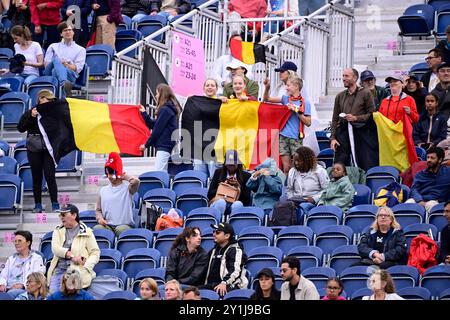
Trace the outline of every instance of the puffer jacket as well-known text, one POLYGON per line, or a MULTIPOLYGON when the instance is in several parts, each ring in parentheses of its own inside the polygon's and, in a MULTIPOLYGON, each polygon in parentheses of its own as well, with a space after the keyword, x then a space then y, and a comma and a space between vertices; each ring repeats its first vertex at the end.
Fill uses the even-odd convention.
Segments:
POLYGON ((355 190, 353 186, 350 181, 348 176, 345 176, 336 181, 333 179, 328 186, 323 192, 317 205, 332 205, 337 206, 344 211, 351 207, 352 202, 355 194, 355 190))
MULTIPOLYGON (((403 230, 399 229, 394 229, 389 237, 385 243, 383 252, 385 261, 389 261, 393 262, 397 264, 405 264, 407 260, 407 250, 406 239, 404 235, 403 230)), ((358 245, 358 251, 362 259, 372 259, 372 254, 377 250, 373 248, 375 248, 377 239, 377 231, 371 228, 367 233, 363 234, 358 245)))
POLYGON ((166 281, 174 279, 178 280, 182 284, 198 286, 204 283, 206 269, 208 261, 208 253, 200 246, 195 253, 188 253, 187 248, 185 244, 181 244, 170 251, 166 268, 166 281))

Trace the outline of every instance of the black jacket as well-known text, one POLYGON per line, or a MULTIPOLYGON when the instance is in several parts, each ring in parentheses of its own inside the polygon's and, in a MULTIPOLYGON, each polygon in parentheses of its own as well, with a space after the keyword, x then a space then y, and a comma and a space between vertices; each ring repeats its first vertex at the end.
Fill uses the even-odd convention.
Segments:
POLYGON ((142 11, 146 13, 147 15, 150 14, 151 0, 121 0, 120 2, 121 6, 121 10, 122 14, 129 16, 131 18, 135 15, 136 15, 138 11, 142 11))
MULTIPOLYGON (((439 113, 433 115, 432 119, 431 142, 436 145, 443 140, 446 139, 447 133, 447 117, 446 117, 439 113)), ((427 143, 429 129, 430 127, 430 115, 426 112, 421 115, 419 121, 414 125, 413 130, 413 136, 414 144, 427 143)))
POLYGON ((437 48, 441 50, 443 54, 443 59, 446 63, 450 63, 450 50, 447 46, 447 39, 444 39, 440 41, 436 47, 437 48))
MULTIPOLYGON (((399 229, 394 229, 390 237, 386 240, 383 253, 385 257, 385 261, 389 261, 393 262, 397 264, 402 264, 406 263, 407 259, 407 250, 406 239, 404 235, 403 230, 399 229)), ((376 230, 370 229, 368 233, 363 234, 358 245, 358 251, 362 259, 371 259, 370 254, 376 246, 377 234, 376 230)))
POLYGON ((31 114, 32 110, 29 110, 24 113, 21 117, 18 124, 17 125, 17 130, 20 132, 27 132, 27 134, 39 134, 41 133, 38 126, 37 117, 33 117, 31 114))
POLYGON ((439 112, 445 116, 446 118, 450 117, 450 87, 446 88, 448 89, 443 89, 441 85, 441 83, 439 83, 432 92, 438 95, 439 99, 439 112))
POLYGON ((439 263, 444 263, 446 256, 450 255, 450 224, 446 224, 441 231, 441 238, 439 252, 439 263))
MULTIPOLYGON (((251 206, 251 190, 246 186, 247 182, 251 176, 251 174, 245 171, 242 171, 242 176, 237 175, 237 179, 240 185, 240 196, 238 200, 242 202, 244 206, 251 206)), ((208 192, 208 197, 211 201, 215 196, 220 182, 225 182, 227 178, 227 170, 217 169, 214 174, 209 187, 208 192)))
POLYGON ((203 284, 205 280, 206 270, 208 262, 208 254, 201 246, 194 254, 189 254, 185 245, 182 244, 170 251, 166 268, 166 281, 174 279, 178 280, 182 284, 197 286, 203 284))
MULTIPOLYGON (((189 0, 177 0, 176 4, 177 8, 176 10, 178 14, 184 14, 189 12, 190 10, 191 12, 191 4, 189 0)), ((162 0, 150 0, 151 4, 151 8, 150 11, 155 11, 160 12, 161 10, 162 0)))

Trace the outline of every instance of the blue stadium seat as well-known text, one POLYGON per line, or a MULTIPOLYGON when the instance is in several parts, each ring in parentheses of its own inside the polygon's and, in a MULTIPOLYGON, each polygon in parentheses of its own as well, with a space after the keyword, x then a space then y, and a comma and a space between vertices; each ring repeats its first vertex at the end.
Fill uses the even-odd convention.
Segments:
POLYGON ((21 117, 23 113, 28 110, 29 104, 29 98, 28 94, 21 92, 10 92, 5 94, 0 97, 0 111, 3 116, 4 126, 15 126, 18 124, 21 117))
MULTIPOLYGON (((192 17, 185 19, 178 24, 186 27, 192 29, 193 25, 193 22, 192 17)), ((174 16, 170 23, 171 24, 177 20, 186 15, 184 14, 177 14, 179 15, 174 16)))
POLYGON ((330 205, 325 205, 316 207, 315 207, 308 211, 305 216, 305 225, 309 227, 316 233, 325 226, 330 225, 337 225, 341 224, 343 214, 341 209, 339 207, 330 205))
POLYGON ((221 215, 219 211, 215 208, 207 207, 201 207, 192 210, 188 213, 184 222, 184 227, 197 227, 202 231, 210 227, 211 224, 217 224, 221 222, 221 215))
POLYGON ((403 298, 407 300, 430 300, 431 298, 431 294, 429 290, 425 288, 419 287, 403 287, 405 288, 398 289, 397 294, 401 296, 403 298))
POLYGON ((127 273, 130 279, 134 279, 138 272, 145 269, 152 268, 158 268, 161 256, 160 252, 158 250, 151 248, 138 248, 132 250, 128 252, 123 261, 121 269, 127 273))
POLYGON ((0 140, 0 149, 4 151, 4 155, 7 156, 11 155, 10 154, 10 147, 9 143, 3 140, 0 140))
MULTIPOLYGON (((136 30, 118 30, 116 33, 115 47, 117 52, 119 52, 127 48, 136 43, 142 39, 142 34, 140 31, 136 30)), ((138 49, 136 47, 134 50, 130 51, 127 53, 125 55, 131 58, 137 58, 138 53, 138 49)))
POLYGON ((135 293, 128 291, 112 291, 114 292, 110 292, 105 295, 104 295, 102 300, 135 300, 137 297, 135 293))
POLYGON ((367 204, 371 204, 372 200, 371 193, 371 189, 365 185, 359 184, 353 184, 353 186, 355 190, 355 194, 353 199, 352 206, 362 205, 367 204))
POLYGON ((96 273, 96 277, 98 278, 104 276, 108 276, 116 278, 118 280, 120 289, 125 290, 126 288, 128 279, 128 275, 122 270, 118 269, 104 269, 96 273))
POLYGON ((57 78, 52 76, 41 76, 32 80, 28 86, 27 91, 28 96, 29 94, 30 100, 30 107, 36 106, 37 102, 37 95, 41 90, 46 89, 51 91, 57 97, 59 97, 59 86, 57 78))
POLYGON ((336 273, 333 269, 326 267, 317 267, 303 268, 303 261, 301 261, 301 267, 303 271, 301 273, 304 277, 313 282, 317 289, 325 288, 327 284, 328 279, 334 277, 336 277, 336 273))
POLYGON ((275 246, 281 249, 283 253, 287 253, 291 248, 298 246, 308 246, 313 243, 314 233, 311 228, 304 226, 288 226, 288 227, 281 229, 278 234, 275 241, 275 246))
POLYGON ((11 211, 17 213, 18 209, 22 208, 23 204, 23 196, 24 186, 20 178, 13 174, 0 174, 0 211, 11 211))
POLYGON ((441 293, 439 297, 439 300, 450 300, 450 288, 448 289, 447 289, 442 292, 441 293))
POLYGON ((154 248, 158 250, 161 254, 161 256, 165 257, 168 256, 169 251, 172 246, 173 242, 178 235, 179 234, 183 231, 183 228, 169 228, 161 231, 157 234, 154 243, 154 248))
POLYGON ((141 181, 138 189, 138 193, 142 196, 148 191, 158 188, 169 188, 170 181, 170 177, 168 173, 164 171, 151 171, 143 173, 139 177, 140 181, 141 181))
POLYGON ((91 76, 97 76, 104 77, 108 75, 112 67, 112 60, 114 53, 114 49, 110 45, 104 44, 98 44, 88 47, 86 50, 86 63, 89 67, 89 72, 91 76))
POLYGON ((53 253, 52 251, 51 244, 53 233, 53 231, 52 231, 45 233, 41 240, 39 247, 39 250, 43 255, 46 261, 50 260, 51 257, 53 257, 53 253))
MULTIPOLYGON (((122 14, 122 18, 123 22, 118 25, 116 29, 117 32, 124 30, 128 30, 132 29, 132 19, 126 15, 122 14)), ((121 50, 116 50, 119 51, 121 50)))
POLYGON ((417 268, 411 266, 403 265, 397 265, 391 267, 387 269, 391 275, 393 279, 395 284, 395 288, 398 290, 407 287, 413 287, 418 286, 419 282, 419 278, 420 276, 417 268))
POLYGON ((126 230, 120 234, 116 242, 116 249, 120 251, 122 255, 126 256, 128 252, 134 249, 141 248, 151 248, 153 244, 153 234, 150 230, 142 228, 136 228, 134 229, 130 229, 126 230))
POLYGON ((242 230, 247 227, 256 226, 262 226, 264 222, 264 210, 258 207, 243 207, 231 213, 228 218, 228 222, 232 225, 235 232, 237 235, 242 230))
POLYGON ((366 287, 358 289, 352 293, 350 300, 363 300, 361 299, 365 296, 371 296, 373 293, 374 292, 370 289, 366 287))
POLYGON ((443 5, 442 5, 437 9, 436 16, 437 20, 436 21, 436 36, 439 37, 445 37, 446 35, 445 31, 446 31, 447 26, 450 25, 450 5, 447 1, 447 4, 443 5))
MULTIPOLYGON (((143 37, 146 37, 152 34, 161 29, 167 25, 167 19, 164 17, 159 15, 155 15, 153 16, 148 16, 144 17, 137 22, 137 26, 136 29, 142 33, 143 37)), ((164 33, 153 38, 151 39, 158 42, 162 42, 164 39, 164 33)))
POLYGON ((8 48, 0 48, 0 68, 3 68, 8 69, 9 67, 9 60, 14 54, 12 50, 8 48))
POLYGON ((151 278, 155 280, 158 285, 164 285, 165 283, 165 275, 166 271, 165 268, 155 268, 145 269, 137 273, 131 286, 132 291, 137 295, 140 295, 140 291, 139 286, 141 281, 146 278, 151 278))
POLYGON ((186 215, 191 211, 196 208, 203 207, 207 207, 209 202, 208 195, 207 197, 208 188, 195 187, 184 190, 177 194, 176 204, 176 208, 181 209, 186 215))
POLYGON ((342 245, 351 245, 353 238, 353 231, 350 227, 341 225, 330 225, 322 228, 317 232, 314 241, 314 245, 322 249, 323 253, 327 255, 332 253, 335 248, 342 245))
POLYGON ((245 252, 249 252, 251 249, 262 246, 271 246, 272 244, 274 235, 272 230, 267 227, 248 227, 240 231, 238 235, 238 241, 242 246, 245 252))
POLYGON ((11 174, 15 175, 17 174, 18 166, 17 162, 14 158, 7 156, 4 156, 0 157, 0 174, 11 174))
MULTIPOLYGON (((327 292, 327 288, 319 288, 321 289, 317 289, 319 294, 320 298, 321 299, 326 296, 327 292)), ((340 294, 340 295, 346 299, 348 298, 346 293, 345 290, 340 294)))
POLYGON ((215 245, 213 233, 213 229, 209 227, 201 230, 202 232, 202 236, 201 245, 207 252, 212 249, 215 245))
POLYGON ((438 265, 427 269, 423 275, 420 281, 420 286, 428 289, 433 297, 438 297, 442 292, 450 287, 450 265, 438 265))
POLYGON ((330 147, 330 142, 331 132, 329 131, 317 131, 315 132, 319 147, 320 151, 324 150, 330 147))
POLYGON ((366 173, 366 184, 371 190, 374 194, 380 187, 388 184, 394 181, 399 181, 399 171, 395 167, 389 166, 377 166, 369 169, 366 173))
POLYGON ((200 295, 202 300, 219 300, 220 298, 220 297, 216 291, 207 289, 200 289, 200 295))
POLYGON ((344 225, 348 226, 352 229, 355 234, 362 232, 365 227, 370 226, 374 222, 378 208, 377 206, 373 205, 358 205, 351 208, 344 214, 343 223, 344 225))
POLYGON ((444 207, 444 203, 439 203, 431 209, 429 213, 427 214, 426 221, 427 223, 435 225, 437 227, 438 231, 441 231, 448 223, 447 219, 443 216, 444 207))
POLYGON ((334 151, 330 148, 328 146, 328 148, 321 150, 317 156, 317 160, 320 161, 324 162, 325 165, 328 169, 328 167, 332 167, 334 162, 334 151))
POLYGON ((6 77, 0 78, 0 86, 9 86, 10 90, 13 92, 19 93, 19 92, 23 91, 23 86, 24 78, 23 78, 20 76, 13 76, 9 77, 6 77))
POLYGON ((429 68, 428 64, 425 62, 421 62, 416 64, 415 64, 410 68, 409 73, 410 75, 414 75, 415 76, 420 80, 421 80, 423 76, 427 71, 428 73, 429 68))
POLYGON ((178 196, 182 192, 191 188, 207 188, 207 182, 208 178, 206 174, 203 172, 195 170, 186 170, 175 175, 174 180, 173 178, 171 189, 175 191, 178 196))
POLYGON ((27 159, 27 152, 26 145, 26 141, 25 139, 17 142, 14 147, 12 152, 12 156, 17 162, 19 164, 25 159, 27 159))
POLYGON ((429 236, 430 236, 429 232, 431 229, 431 233, 432 237, 435 241, 437 240, 438 232, 437 227, 431 224, 421 223, 417 223, 415 224, 410 224, 403 228, 404 233, 406 240, 406 242, 409 249, 412 239, 414 238, 420 234, 425 234, 429 236))
POLYGON ((299 258, 301 262, 301 269, 304 270, 314 267, 321 267, 323 263, 323 252, 321 248, 314 246, 308 245, 310 246, 297 246, 292 248, 287 252, 286 256, 293 256, 299 258))
POLYGON ((273 247, 269 247, 265 246, 263 247, 257 247, 250 250, 251 251, 246 251, 247 255, 247 261, 246 268, 251 274, 256 276, 259 271, 264 268, 279 267, 281 263, 283 256, 283 252, 279 248, 273 247))
POLYGON ((147 191, 143 196, 143 201, 146 206, 153 204, 163 208, 167 212, 171 208, 175 207, 176 195, 174 191, 169 189, 161 188, 157 188, 147 191))
POLYGON ((95 210, 84 210, 86 211, 82 211, 79 213, 80 221, 81 221, 89 227, 92 228, 96 225, 97 225, 96 217, 96 213, 95 210))
POLYGON ((395 216, 402 228, 404 228, 410 224, 421 223, 425 221, 425 208, 419 204, 413 203, 401 203, 391 208, 395 216))
POLYGON ((95 272, 99 272, 105 269, 118 269, 121 267, 122 259, 122 255, 119 250, 113 249, 101 249, 100 252, 100 258, 98 263, 94 266, 94 270, 95 272))
MULTIPOLYGON (((403 195, 401 199, 401 203, 403 203, 408 199, 409 199, 410 192, 410 188, 406 185, 402 184, 400 184, 403 194, 403 195)), ((386 188, 388 186, 386 185, 382 186, 380 186, 377 190, 374 195, 374 202, 375 204, 375 199, 380 192, 382 188, 386 188)), ((399 200, 400 202, 400 199, 399 200)))
MULTIPOLYGON (((22 180, 23 184, 23 191, 28 192, 32 192, 33 190, 33 183, 30 164, 28 163, 28 159, 23 159, 20 163, 19 161, 18 174, 19 178, 22 180)), ((43 177, 42 182, 42 190, 45 191, 47 190, 46 185, 45 177, 43 177)))
POLYGON ((234 290, 227 293, 225 295, 223 298, 223 300, 249 300, 251 296, 254 292, 254 290, 250 289, 240 289, 238 290, 234 290))
POLYGON ((400 30, 400 35, 412 37, 417 36, 429 36, 434 28, 434 22, 435 18, 434 9, 432 6, 425 4, 419 4, 408 7, 404 12, 397 20, 400 30))
POLYGON ((81 96, 85 98, 86 100, 88 99, 89 85, 89 75, 90 77, 89 70, 89 66, 85 63, 83 68, 80 72, 75 82, 72 87, 73 93, 72 91, 72 96, 81 96), (79 93, 76 92, 79 91, 79 93))
POLYGON ((100 249, 111 249, 115 248, 115 233, 112 231, 108 229, 96 229, 92 231, 96 239, 98 245, 100 249))
POLYGON ((366 266, 354 266, 345 269, 341 272, 340 277, 341 280, 347 293, 351 296, 354 292, 360 288, 364 288, 367 287, 367 281, 370 276, 371 272, 371 268, 366 266))
POLYGON ((329 267, 335 270, 338 275, 345 269, 351 266, 356 263, 360 262, 361 258, 358 250, 356 245, 344 245, 336 248, 332 251, 331 256, 329 262, 329 267))
MULTIPOLYGON (((269 269, 274 273, 275 279, 275 285, 278 290, 280 290, 283 282, 285 282, 284 281, 281 276, 280 267, 270 267, 269 269)), ((258 286, 259 279, 255 277, 259 274, 258 273, 260 270, 254 275, 252 282, 251 289, 256 289, 257 284, 258 286)))
POLYGON ((0 292, 0 301, 13 300, 15 299, 9 294, 10 293, 5 292, 0 292))
POLYGON ((426 150, 423 148, 416 146, 415 148, 417 156, 418 157, 420 161, 426 161, 426 150))
POLYGON ((193 168, 193 163, 191 159, 184 159, 178 156, 172 155, 170 159, 169 158, 167 173, 168 171, 169 176, 173 178, 175 175, 181 172, 194 169, 193 168))
POLYGON ((78 168, 77 162, 78 164, 78 153, 81 153, 81 151, 75 150, 61 158, 56 169, 56 172, 64 172, 68 173, 72 172, 76 172, 78 171, 77 166, 78 168))

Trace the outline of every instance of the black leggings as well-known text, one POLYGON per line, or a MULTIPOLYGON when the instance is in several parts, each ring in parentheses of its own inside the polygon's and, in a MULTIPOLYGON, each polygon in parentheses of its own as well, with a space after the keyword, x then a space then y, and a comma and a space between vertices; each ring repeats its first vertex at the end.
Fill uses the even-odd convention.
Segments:
POLYGON ((42 203, 42 187, 43 173, 44 173, 47 184, 49 191, 51 202, 58 202, 57 195, 57 187, 55 175, 55 167, 54 162, 48 151, 46 150, 40 152, 33 152, 27 151, 28 160, 31 168, 32 177, 33 181, 33 192, 35 203, 42 203))

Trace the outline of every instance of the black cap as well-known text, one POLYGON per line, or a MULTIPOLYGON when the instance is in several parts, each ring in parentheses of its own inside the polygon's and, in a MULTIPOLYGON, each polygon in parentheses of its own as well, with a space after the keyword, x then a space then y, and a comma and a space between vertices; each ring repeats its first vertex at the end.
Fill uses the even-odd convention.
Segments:
POLYGON ((67 205, 62 206, 59 212, 62 213, 70 213, 74 214, 74 213, 78 215, 79 214, 79 210, 75 205, 69 204, 65 204, 67 205))
POLYGON ((450 68, 450 63, 445 62, 441 64, 437 67, 437 71, 438 71, 442 68, 447 67, 445 68, 450 68))
POLYGON ((295 72, 297 71, 297 65, 294 63, 290 61, 285 61, 280 67, 275 69, 274 71, 277 72, 285 72, 283 71, 291 70, 295 72))
POLYGON ((373 73, 369 70, 365 70, 361 73, 360 78, 361 79, 359 80, 364 81, 371 79, 375 79, 375 77, 373 73))
POLYGON ((219 223, 218 225, 212 224, 210 225, 213 230, 222 231, 226 234, 230 234, 232 238, 234 235, 234 230, 231 224, 227 223, 219 223))
POLYGON ((227 150, 225 155, 224 164, 227 165, 237 165, 242 164, 242 163, 239 158, 238 153, 236 150, 227 150))
POLYGON ((260 278, 263 274, 264 275, 268 277, 270 277, 274 279, 275 277, 275 276, 272 270, 268 268, 263 268, 263 269, 259 271, 256 277, 256 278, 260 278))

